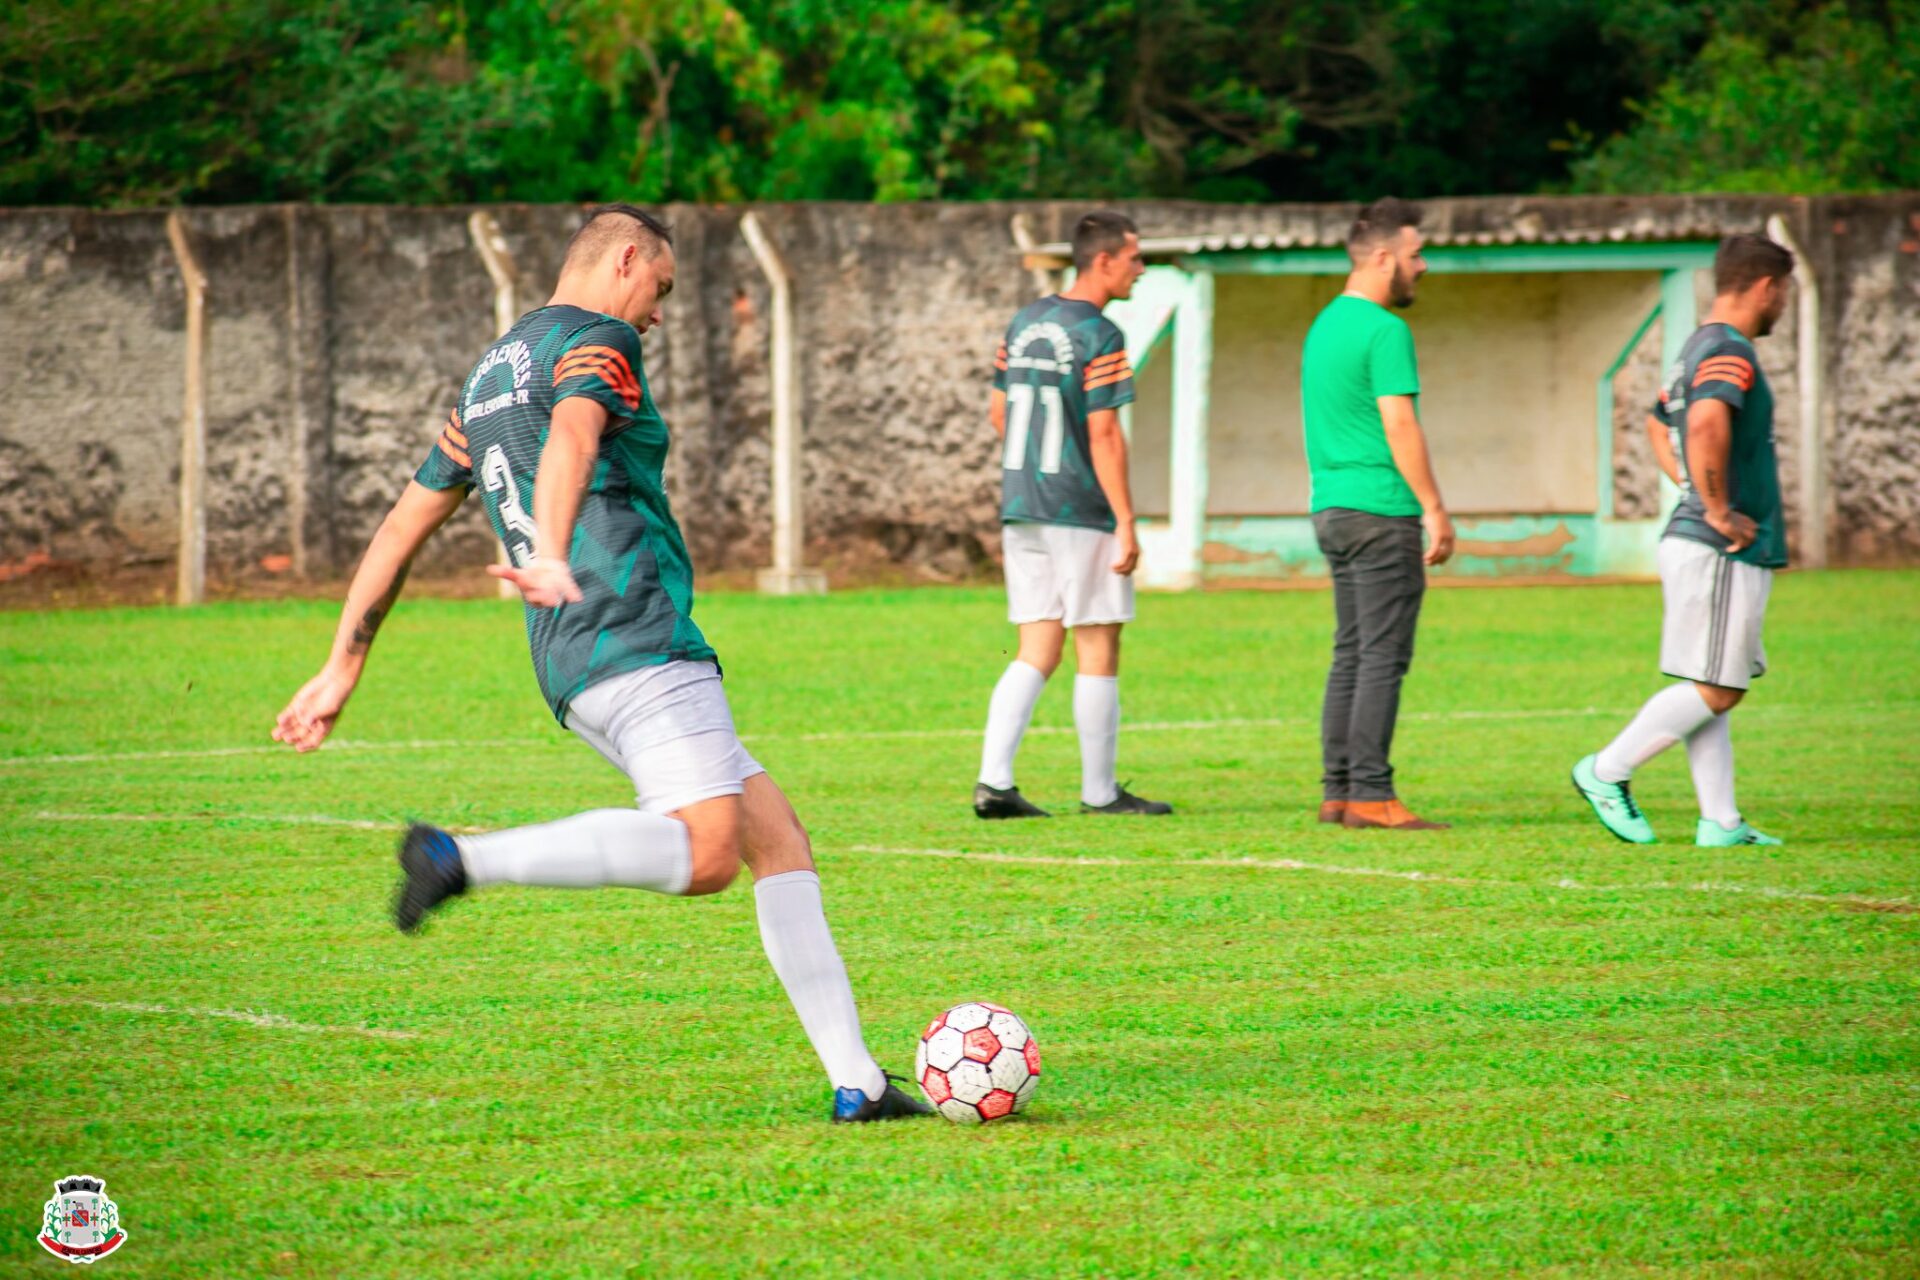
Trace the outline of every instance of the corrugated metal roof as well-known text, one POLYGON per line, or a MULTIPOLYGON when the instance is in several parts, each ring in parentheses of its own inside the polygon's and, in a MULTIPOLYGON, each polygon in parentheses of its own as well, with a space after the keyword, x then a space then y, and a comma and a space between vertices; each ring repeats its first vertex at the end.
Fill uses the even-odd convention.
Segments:
MULTIPOLYGON (((1526 244, 1658 243, 1717 239, 1726 232, 1720 225, 1678 224, 1670 220, 1642 217, 1616 225, 1550 228, 1536 215, 1522 215, 1498 230, 1455 231, 1443 225, 1423 228, 1429 246, 1484 246, 1526 244)), ((1140 243, 1143 255, 1151 258, 1229 252, 1344 248, 1345 223, 1324 227, 1304 226, 1286 230, 1143 237, 1140 243)), ((1038 256, 1071 258, 1071 244, 1056 241, 1024 251, 1038 256)))

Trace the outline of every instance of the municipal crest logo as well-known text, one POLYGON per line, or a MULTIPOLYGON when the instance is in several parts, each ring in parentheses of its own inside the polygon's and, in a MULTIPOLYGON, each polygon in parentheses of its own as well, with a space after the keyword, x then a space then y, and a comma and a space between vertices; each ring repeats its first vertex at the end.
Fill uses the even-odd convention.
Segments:
POLYGON ((56 1256, 76 1264, 90 1264, 114 1252, 126 1241, 127 1233, 119 1226, 117 1206, 106 1197, 103 1179, 81 1175, 61 1179, 55 1185, 56 1197, 45 1203, 44 1227, 38 1238, 41 1245, 56 1256))

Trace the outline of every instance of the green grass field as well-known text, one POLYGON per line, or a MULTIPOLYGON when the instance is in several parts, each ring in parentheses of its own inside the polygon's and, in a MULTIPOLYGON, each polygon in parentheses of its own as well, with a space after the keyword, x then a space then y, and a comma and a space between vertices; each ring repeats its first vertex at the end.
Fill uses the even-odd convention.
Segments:
MULTIPOLYGON (((1596 827, 1565 778, 1656 686, 1656 587, 1443 590, 1430 595, 1396 751, 1404 796, 1457 828, 1424 836, 1345 832, 1315 825, 1318 698, 1331 611, 1324 593, 1146 596, 1127 642, 1121 777, 1179 807, 1173 819, 980 824, 967 808, 983 708, 1012 636, 992 590, 851 593, 815 601, 709 596, 699 614, 726 659, 737 722, 814 831, 830 912, 882 1063, 904 1072, 920 1025, 961 998, 1003 1000, 1035 1027, 1047 1073, 1028 1118, 975 1131, 932 1120, 842 1131, 826 1124, 827 1088, 761 951, 745 882, 717 899, 505 889, 456 904, 420 939, 389 926, 393 830, 406 816, 496 827, 629 800, 621 777, 552 723, 534 688, 515 607, 492 601, 402 603, 331 749, 300 759, 266 742, 273 714, 325 653, 333 603, 230 604, 197 610, 0 614, 0 1223, 0 1275, 61 1274, 32 1239, 56 1177, 104 1176, 130 1240, 100 1268, 116 1276, 639 1276, 1916 1275, 1920 1258, 1920 572, 1783 576, 1767 637, 1776 668, 1735 715, 1743 807, 1784 849, 1696 850, 1683 751, 1656 760, 1636 787, 1664 842, 1630 849, 1596 827)), ((1068 680, 1055 680, 1022 756, 1022 788, 1069 814, 1078 788, 1068 680)))

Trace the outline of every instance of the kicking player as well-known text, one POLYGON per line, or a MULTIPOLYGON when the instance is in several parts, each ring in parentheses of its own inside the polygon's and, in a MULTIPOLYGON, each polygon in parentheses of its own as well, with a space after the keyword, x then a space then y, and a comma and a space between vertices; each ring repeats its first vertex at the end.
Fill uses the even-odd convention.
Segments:
POLYGON ((1767 666, 1761 630, 1773 571, 1787 564, 1785 526, 1773 433, 1773 399, 1752 341, 1771 332, 1788 301, 1794 259, 1788 250, 1762 235, 1741 234, 1722 242, 1714 263, 1716 298, 1706 322, 1689 337, 1654 413, 1671 442, 1655 437, 1656 456, 1683 491, 1658 548, 1664 602, 1660 669, 1678 682, 1655 694, 1613 742, 1574 765, 1573 781, 1605 827, 1623 841, 1652 844, 1655 832, 1631 796, 1630 779, 1636 768, 1677 742, 1684 741, 1701 811, 1695 842, 1702 846, 1781 844, 1745 822, 1736 803, 1729 713, 1767 666))
POLYGON ((762 943, 834 1088, 833 1121, 860 1122, 931 1112, 898 1088, 867 1052, 850 985, 825 916, 807 834, 784 795, 737 739, 714 653, 693 621, 690 561, 661 482, 670 437, 646 384, 639 333, 661 323, 660 306, 674 284, 675 259, 666 227, 640 208, 619 204, 594 209, 570 241, 556 290, 547 304, 524 315, 475 365, 437 442, 379 529, 352 580, 331 655, 281 713, 272 736, 305 753, 325 741, 362 674, 372 642, 421 546, 476 486, 512 564, 488 568, 522 592, 536 678, 556 717, 634 782, 637 807, 590 811, 552 822, 467 837, 416 824, 402 839, 394 921, 411 934, 429 912, 472 888, 504 883, 560 887, 622 886, 681 896, 718 893, 732 882, 743 859, 752 870, 762 943))
POLYGON ((998 680, 991 699, 974 808, 980 818, 1049 817, 1014 786, 1013 760, 1042 690, 1059 663, 1067 629, 1073 631, 1077 668, 1073 710, 1082 756, 1081 811, 1117 815, 1165 815, 1172 806, 1132 795, 1115 780, 1119 720, 1118 673, 1121 627, 1134 617, 1133 573, 1139 557, 1128 479, 1126 443, 1116 411, 1135 397, 1122 331, 1101 313, 1108 300, 1128 298, 1144 267, 1135 224, 1121 213, 1097 212, 1081 218, 1072 237, 1076 279, 1069 291, 1033 302, 1016 314, 996 355, 989 419, 1003 442, 1003 544, 1010 621, 1018 627, 1018 655, 998 680))

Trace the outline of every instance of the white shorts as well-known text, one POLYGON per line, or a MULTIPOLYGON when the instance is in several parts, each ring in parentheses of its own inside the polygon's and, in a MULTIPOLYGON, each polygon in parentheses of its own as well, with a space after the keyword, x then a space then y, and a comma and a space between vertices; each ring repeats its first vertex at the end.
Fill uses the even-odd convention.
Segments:
POLYGON ((1115 535, 1100 530, 1051 524, 1014 523, 1003 526, 1004 561, 1010 621, 1016 624, 1059 619, 1067 627, 1131 622, 1134 617, 1134 579, 1114 572, 1112 566, 1119 557, 1115 535))
POLYGON ((1663 587, 1664 613, 1660 661, 1662 672, 1672 677, 1721 687, 1744 689, 1767 669, 1762 629, 1773 571, 1732 559, 1714 547, 1687 538, 1665 537, 1659 544, 1657 559, 1663 587))
POLYGON ((743 793, 745 779, 764 771, 739 742, 717 667, 713 662, 675 661, 626 673, 592 685, 569 703, 566 725, 631 779, 640 811, 668 814, 703 800, 743 793))

